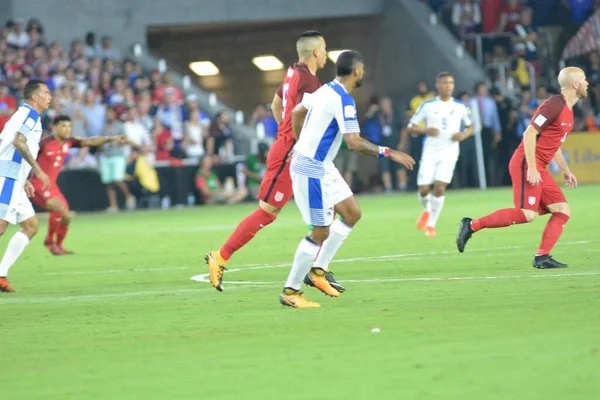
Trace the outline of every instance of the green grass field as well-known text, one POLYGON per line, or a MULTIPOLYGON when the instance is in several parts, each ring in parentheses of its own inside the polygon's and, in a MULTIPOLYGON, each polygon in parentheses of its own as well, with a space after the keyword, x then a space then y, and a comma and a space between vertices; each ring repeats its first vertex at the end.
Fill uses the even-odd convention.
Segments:
MULTIPOLYGON (((454 241, 460 216, 479 216, 511 204, 510 191, 450 192, 438 226, 438 238, 428 239, 413 226, 420 211, 416 195, 362 197, 363 219, 339 252, 332 269, 349 290, 339 298, 331 299, 309 288, 306 296, 323 304, 320 310, 297 310, 280 307, 277 297, 287 276, 295 248, 306 231, 293 202, 276 221, 231 260, 223 294, 190 277, 205 273, 204 253, 221 245, 240 218, 252 210, 255 204, 113 215, 82 215, 75 219, 65 246, 77 252, 75 256, 53 257, 42 246, 46 223, 8 276, 18 293, 0 295, 0 398, 14 399, 368 399, 597 399, 600 392, 600 267, 597 262, 600 246, 598 205, 600 186, 585 186, 567 194, 574 213, 553 255, 571 266, 566 270, 540 271, 530 267, 547 217, 528 225, 477 233, 463 254, 457 253, 454 241)), ((1 239, 3 251, 14 228, 1 239)))

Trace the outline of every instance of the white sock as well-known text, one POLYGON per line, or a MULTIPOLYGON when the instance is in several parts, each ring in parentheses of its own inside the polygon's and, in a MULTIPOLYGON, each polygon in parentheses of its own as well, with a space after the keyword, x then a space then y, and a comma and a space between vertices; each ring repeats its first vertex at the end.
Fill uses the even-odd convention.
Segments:
POLYGON ((2 259, 0 263, 0 277, 6 277, 11 266, 14 264, 30 241, 29 237, 21 231, 17 231, 13 236, 9 242, 6 250, 2 259))
POLYGON ((424 209, 424 211, 431 212, 431 199, 432 197, 430 193, 423 197, 421 195, 419 192, 417 192, 419 199, 424 209))
POLYGON ((433 196, 431 200, 431 213, 428 220, 427 225, 429 227, 435 227, 437 221, 444 205, 445 197, 446 196, 437 197, 433 196))
POLYGON ((296 251, 292 267, 285 285, 286 288, 291 288, 298 291, 304 278, 309 271, 313 261, 319 252, 320 246, 316 244, 306 237, 300 243, 296 251))
POLYGON ((329 264, 341 246, 352 230, 352 228, 337 218, 330 227, 330 232, 328 237, 324 242, 318 255, 314 263, 314 267, 323 269, 327 272, 329 264))

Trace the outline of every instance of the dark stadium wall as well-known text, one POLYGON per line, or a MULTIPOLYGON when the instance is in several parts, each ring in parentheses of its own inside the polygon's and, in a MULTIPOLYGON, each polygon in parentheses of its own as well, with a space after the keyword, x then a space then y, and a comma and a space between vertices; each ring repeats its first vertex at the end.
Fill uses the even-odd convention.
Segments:
POLYGON ((303 0, 299 1, 289 0, 170 0, 166 1, 144 0, 0 0, 2 15, 8 18, 18 16, 25 18, 37 17, 42 21, 48 36, 67 44, 75 37, 81 37, 88 31, 92 30, 101 35, 110 34, 121 44, 128 45, 135 42, 146 43, 146 27, 159 25, 166 26, 229 22, 234 21, 253 21, 324 18, 381 14, 383 0, 303 0))
MULTIPOLYGON (((209 91, 213 92, 226 103, 250 115, 258 102, 270 103, 285 74, 285 69, 276 71, 264 72, 257 69, 250 60, 257 55, 272 54, 279 58, 287 67, 297 61, 295 42, 300 33, 309 29, 316 29, 323 33, 326 39, 328 50, 353 48, 361 52, 366 62, 366 74, 363 88, 357 91, 355 96, 360 111, 373 91, 374 73, 376 69, 377 47, 373 45, 378 39, 379 17, 358 17, 354 18, 320 19, 288 21, 275 21, 246 24, 237 23, 221 24, 217 29, 213 25, 182 28, 158 28, 149 30, 148 43, 153 53, 168 60, 181 71, 194 76, 187 66, 194 61, 209 60, 216 64, 220 70, 220 74, 212 77, 195 78, 200 86, 209 91)), ((326 67, 318 73, 321 82, 326 83, 335 77, 334 63, 329 60, 326 67)))

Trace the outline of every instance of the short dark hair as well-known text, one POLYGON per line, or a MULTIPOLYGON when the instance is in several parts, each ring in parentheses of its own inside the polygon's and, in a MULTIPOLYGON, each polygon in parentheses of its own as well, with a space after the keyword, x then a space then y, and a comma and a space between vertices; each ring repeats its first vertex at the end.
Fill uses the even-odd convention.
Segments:
POLYGON ((40 89, 41 85, 45 85, 45 82, 37 79, 32 79, 28 81, 24 87, 23 92, 24 99, 27 100, 31 99, 32 95, 37 91, 40 89))
POLYGON ((57 125, 61 122, 65 121, 66 122, 70 122, 72 121, 70 117, 66 115, 62 114, 57 116, 56 116, 53 121, 53 125, 57 125))
POLYGON ((437 73, 436 81, 438 81, 442 79, 443 78, 448 77, 452 77, 453 79, 453 75, 450 72, 444 71, 437 73))
POLYGON ((478 92, 481 86, 486 86, 485 82, 483 81, 479 81, 474 84, 474 89, 475 95, 478 92))
POLYGON ((336 74, 338 77, 342 77, 350 75, 356 67, 359 64, 363 62, 362 56, 356 51, 352 50, 348 50, 341 53, 338 58, 336 62, 336 74))
POLYGON ((309 30, 304 32, 299 36, 299 39, 303 38, 316 37, 323 37, 322 33, 318 32, 320 31, 313 30, 309 30))

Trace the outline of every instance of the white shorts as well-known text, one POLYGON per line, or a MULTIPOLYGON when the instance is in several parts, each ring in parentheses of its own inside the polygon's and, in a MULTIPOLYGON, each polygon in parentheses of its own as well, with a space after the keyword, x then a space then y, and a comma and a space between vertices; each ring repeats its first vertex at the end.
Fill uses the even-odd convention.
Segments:
POLYGON ((4 220, 12 224, 20 223, 34 216, 35 212, 31 203, 24 189, 19 182, 10 178, 0 177, 0 219, 4 220))
POLYGON ((350 188, 342 177, 337 169, 333 171, 329 171, 321 179, 313 178, 291 171, 292 184, 294 197, 296 203, 306 224, 317 226, 330 226, 334 219, 334 206, 339 203, 354 195, 350 188))
POLYGON ((430 185, 437 181, 446 183, 450 183, 452 179, 457 159, 456 157, 423 157, 420 162, 417 179, 417 186, 430 185))

